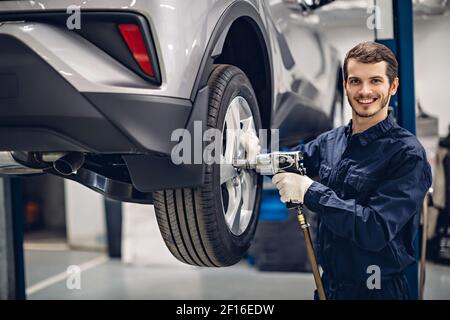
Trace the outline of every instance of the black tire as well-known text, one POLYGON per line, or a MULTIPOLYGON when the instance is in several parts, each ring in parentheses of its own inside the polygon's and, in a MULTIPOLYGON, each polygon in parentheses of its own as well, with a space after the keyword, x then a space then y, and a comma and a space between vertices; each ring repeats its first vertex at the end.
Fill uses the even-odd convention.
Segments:
MULTIPOLYGON (((254 208, 248 226, 242 234, 238 235, 233 234, 227 225, 223 211, 220 180, 220 164, 205 165, 205 184, 199 188, 193 189, 188 188, 159 191, 153 193, 155 210, 160 230, 166 244, 171 253, 179 260, 185 263, 199 266, 218 267, 229 266, 239 262, 246 252, 255 233, 258 217, 262 185, 262 177, 257 177, 257 188, 254 208)), ((261 128, 261 120, 257 100, 250 82, 242 70, 230 65, 215 65, 208 80, 209 94, 207 127, 222 130, 228 105, 237 95, 246 99, 253 115, 256 130, 261 128)))

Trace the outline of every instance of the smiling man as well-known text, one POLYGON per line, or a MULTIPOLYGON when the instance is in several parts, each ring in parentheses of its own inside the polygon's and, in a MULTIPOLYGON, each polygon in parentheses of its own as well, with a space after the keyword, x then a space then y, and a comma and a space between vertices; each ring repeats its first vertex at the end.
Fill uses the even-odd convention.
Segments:
POLYGON ((347 56, 344 63, 344 84, 345 90, 349 103, 352 108, 353 133, 361 132, 383 120, 387 117, 390 97, 396 93, 399 84, 399 80, 397 74, 398 65, 394 55, 387 47, 371 42, 367 42, 357 46, 350 51, 347 56))
POLYGON ((352 119, 349 124, 324 133, 314 140, 295 149, 304 152, 304 162, 309 176, 320 176, 320 181, 316 182, 306 176, 290 173, 282 173, 274 176, 273 181, 279 190, 282 201, 299 201, 320 216, 317 251, 323 271, 323 281, 328 299, 410 299, 410 294, 404 270, 415 261, 415 251, 413 242, 417 232, 421 207, 425 195, 431 184, 431 171, 423 148, 414 135, 397 125, 393 114, 388 112, 390 97, 395 94, 399 85, 397 60, 386 46, 372 42, 364 42, 351 49, 346 56, 344 64, 344 87, 352 112, 352 119))

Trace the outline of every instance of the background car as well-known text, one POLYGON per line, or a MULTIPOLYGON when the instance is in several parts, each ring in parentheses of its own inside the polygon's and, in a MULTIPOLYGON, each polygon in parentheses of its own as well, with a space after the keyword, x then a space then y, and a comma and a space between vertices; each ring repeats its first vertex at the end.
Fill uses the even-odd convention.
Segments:
MULTIPOLYGON (((252 171, 234 169, 230 159, 246 157, 237 137, 238 130, 279 129, 280 147, 289 147, 331 128, 335 119, 342 115, 342 80, 340 64, 335 50, 324 41, 308 13, 330 1, 277 1, 261 0, 131 1, 126 0, 102 1, 44 0, 39 2, 19 1, 0 2, 0 151, 0 173, 5 174, 32 174, 45 172, 74 180, 113 199, 154 205, 161 233, 168 248, 176 258, 188 264, 215 267, 232 265, 240 260, 248 248, 257 224, 263 180, 252 171), (175 165, 171 157, 174 147, 181 141, 172 139, 175 129, 187 129, 182 137, 196 140, 196 133, 212 128, 221 130, 221 164, 207 164, 200 160, 175 165)), ((198 154, 196 143, 191 143, 192 155, 198 154)), ((207 143, 203 141, 200 155, 207 143)))

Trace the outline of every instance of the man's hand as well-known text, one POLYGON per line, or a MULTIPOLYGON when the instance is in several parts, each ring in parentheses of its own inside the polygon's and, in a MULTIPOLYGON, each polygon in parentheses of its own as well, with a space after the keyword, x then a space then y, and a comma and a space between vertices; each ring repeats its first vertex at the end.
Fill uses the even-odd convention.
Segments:
POLYGON ((241 132, 239 133, 240 143, 243 145, 246 152, 246 160, 252 163, 256 162, 256 156, 260 153, 261 149, 260 143, 259 139, 256 134, 253 130, 246 130, 248 131, 241 132))
POLYGON ((304 196, 310 186, 314 181, 307 176, 294 173, 279 173, 273 176, 272 181, 276 186, 279 191, 281 198, 281 202, 285 203, 290 201, 304 203, 304 196))

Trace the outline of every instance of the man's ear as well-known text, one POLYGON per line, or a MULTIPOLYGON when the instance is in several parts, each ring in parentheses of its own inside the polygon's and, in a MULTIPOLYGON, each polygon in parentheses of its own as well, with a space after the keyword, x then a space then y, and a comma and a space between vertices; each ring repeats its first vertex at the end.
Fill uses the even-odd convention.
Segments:
POLYGON ((344 95, 347 96, 346 82, 345 78, 343 81, 344 95))
POLYGON ((392 96, 396 94, 399 84, 399 79, 400 78, 396 77, 391 85, 390 90, 390 95, 392 96))

